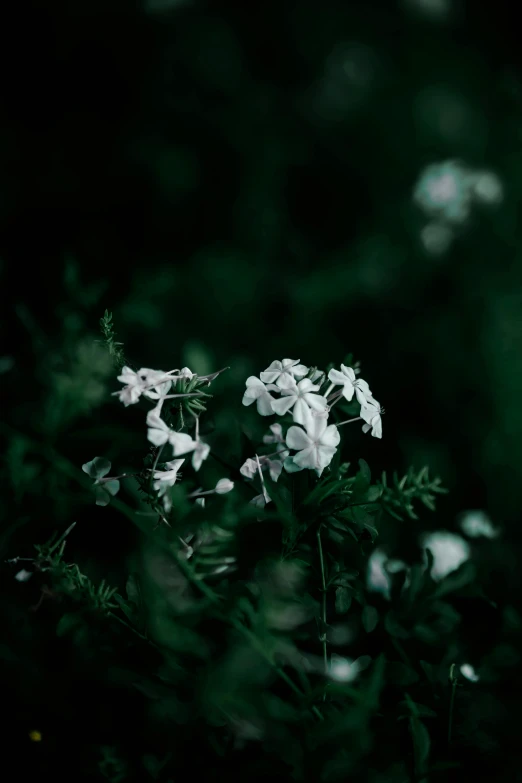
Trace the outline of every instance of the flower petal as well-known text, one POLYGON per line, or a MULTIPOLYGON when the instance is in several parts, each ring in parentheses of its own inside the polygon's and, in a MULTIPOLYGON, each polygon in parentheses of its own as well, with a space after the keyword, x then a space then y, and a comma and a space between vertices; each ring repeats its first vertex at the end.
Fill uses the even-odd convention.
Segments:
MULTIPOLYGON (((285 415, 293 406, 296 402, 297 398, 295 395, 282 396, 282 397, 278 399, 274 399, 271 404, 273 411, 279 415, 285 415)), ((295 421, 295 415, 294 418, 295 421)))
POLYGON ((194 450, 197 446, 197 442, 192 439, 187 433, 171 432, 169 437, 169 441, 173 448, 173 454, 176 456, 187 453, 194 450))
POLYGON ((272 415, 274 412, 272 407, 273 399, 268 392, 266 392, 257 397, 257 410, 260 415, 265 416, 272 415))
POLYGON ((345 385, 347 381, 346 376, 341 372, 335 369, 331 369, 328 375, 329 380, 333 383, 337 385, 345 385))
POLYGON ((340 441, 340 434, 336 425, 330 424, 325 430, 321 438, 320 443, 321 447, 327 447, 336 448, 340 441))
POLYGON ((327 406, 327 402, 324 396, 312 393, 305 393, 304 398, 309 407, 317 411, 324 411, 327 406))
POLYGON ((305 468, 309 468, 313 469, 318 467, 317 460, 317 450, 314 444, 312 444, 307 448, 303 449, 293 456, 294 463, 300 467, 305 468))
POLYGON ((341 370, 348 380, 353 383, 355 380, 355 371, 350 367, 344 366, 346 365, 341 364, 341 370))
POLYGON ((301 427, 295 426, 291 426, 287 433, 286 442, 289 447, 293 449, 300 450, 308 448, 311 444, 311 440, 307 433, 301 427))

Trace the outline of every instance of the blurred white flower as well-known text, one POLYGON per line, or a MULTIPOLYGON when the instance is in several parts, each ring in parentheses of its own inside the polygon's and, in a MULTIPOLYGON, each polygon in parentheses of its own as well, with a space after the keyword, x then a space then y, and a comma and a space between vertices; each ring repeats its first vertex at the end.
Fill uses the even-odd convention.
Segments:
POLYGON ((190 381, 194 375, 194 373, 187 367, 183 367, 185 368, 182 368, 179 374, 179 377, 185 379, 189 379, 190 381))
POLYGON ((455 161, 451 160, 430 165, 424 169, 415 187, 413 196, 414 200, 425 213, 431 216, 438 216, 449 222, 460 223, 466 220, 470 211, 473 181, 468 170, 455 161))
POLYGON ((299 364, 299 360, 283 359, 282 362, 277 360, 273 361, 265 371, 260 373, 260 377, 263 382, 269 384, 276 384, 280 389, 291 387, 295 379, 294 376, 303 376, 307 374, 308 370, 304 365, 299 364))
POLYGON ((279 415, 283 415, 289 412, 293 407, 293 419, 296 423, 304 425, 307 419, 309 410, 324 411, 327 406, 326 398, 316 393, 320 387, 313 384, 311 380, 305 378, 297 383, 292 380, 290 385, 281 389, 281 398, 273 401, 272 406, 273 411, 279 415))
POLYGON ((476 173, 473 177, 473 194, 476 199, 485 203, 496 204, 502 201, 503 197, 503 188, 501 180, 493 172, 485 171, 476 173))
POLYGON ((484 511, 480 510, 468 510, 462 516, 460 522, 460 527, 463 532, 471 538, 484 537, 492 539, 499 535, 499 530, 494 528, 490 519, 484 511))
POLYGON ((178 456, 192 451, 197 448, 197 443, 186 433, 175 432, 162 420, 155 409, 147 413, 146 421, 148 428, 147 438, 154 446, 162 446, 168 443, 173 447, 173 456, 178 456))
MULTIPOLYGON (((420 542, 424 549, 429 549, 433 556, 433 565, 431 571, 431 575, 434 580, 442 579, 450 573, 458 568, 466 561, 470 558, 471 552, 470 547, 467 541, 461 537, 448 531, 436 531, 421 536, 420 542)), ((424 551, 424 560, 427 565, 427 557, 424 551)))
MULTIPOLYGON (((273 481, 277 481, 282 471, 283 463, 281 460, 272 460, 267 456, 259 456, 259 464, 262 469, 268 468, 270 477, 273 481)), ((253 479, 258 472, 258 464, 256 459, 248 458, 240 469, 240 473, 248 479, 253 479)))
POLYGON ((172 379, 168 376, 172 373, 166 373, 162 371, 157 371, 147 368, 142 368, 136 372, 125 365, 117 379, 117 380, 125 384, 123 390, 114 394, 117 394, 126 407, 137 402, 142 394, 152 399, 158 399, 167 394, 172 384, 172 379))
POLYGON ((352 682, 358 677, 359 673, 365 669, 370 663, 372 659, 368 656, 361 656, 355 661, 349 658, 345 658, 334 653, 332 654, 329 666, 329 676, 334 680, 338 682, 352 682))
POLYGON ((16 573, 15 578, 17 581, 23 583, 28 581, 32 576, 32 572, 26 570, 26 569, 22 569, 16 573))
POLYGON ((298 454, 293 455, 292 460, 299 468, 308 468, 316 470, 319 476, 330 463, 336 451, 341 438, 335 424, 327 425, 327 414, 316 416, 310 416, 306 425, 306 431, 300 427, 295 425, 289 428, 286 439, 287 445, 292 449, 297 450, 298 454))
POLYGON ((463 676, 468 680, 472 682, 476 682, 481 678, 476 673, 474 667, 470 664, 467 663, 460 666, 460 671, 463 676))
POLYGON ((272 384, 265 385, 260 379, 255 376, 250 376, 246 382, 246 389, 242 401, 243 405, 248 406, 255 402, 257 403, 257 410, 260 415, 265 416, 272 415, 274 412, 272 408, 272 403, 275 399, 271 396, 270 391, 275 391, 279 392, 279 388, 272 384))
POLYGON ((275 423, 271 424, 269 428, 272 434, 263 436, 263 443, 267 444, 274 443, 284 444, 284 438, 281 424, 275 423))
MULTIPOLYGON (((369 591, 381 593, 388 599, 390 598, 391 580, 389 575, 407 569, 407 565, 402 561, 389 559, 383 549, 378 547, 373 550, 368 560, 367 571, 367 587, 369 591)), ((408 581, 408 575, 404 585, 406 588, 408 581)))
POLYGON ((234 482, 227 478, 223 478, 218 481, 215 488, 215 493, 220 494, 225 494, 231 491, 234 486, 234 482))
POLYGON ((362 405, 373 399, 367 382, 362 379, 356 378, 356 374, 354 369, 341 364, 341 372, 334 369, 330 370, 328 377, 332 384, 342 386, 342 395, 348 401, 352 400, 354 392, 359 403, 362 405))
POLYGON ((192 465, 195 471, 199 471, 204 460, 206 460, 210 452, 210 445, 202 441, 198 438, 196 442, 196 446, 193 452, 192 461, 192 465))
POLYGON ((423 228, 420 235, 422 243, 427 251, 433 255, 440 255, 448 250, 453 240, 454 236, 453 230, 448 226, 443 223, 432 221, 423 228))

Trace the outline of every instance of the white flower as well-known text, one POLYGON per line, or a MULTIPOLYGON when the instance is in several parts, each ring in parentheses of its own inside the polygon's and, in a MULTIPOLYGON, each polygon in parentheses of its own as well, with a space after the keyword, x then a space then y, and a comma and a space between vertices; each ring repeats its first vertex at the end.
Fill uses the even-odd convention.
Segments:
POLYGON ((195 471, 199 471, 204 460, 206 460, 210 452, 210 445, 198 439, 196 442, 196 446, 193 452, 192 461, 192 465, 195 471))
POLYGON ((122 368, 121 375, 117 377, 117 380, 125 384, 124 388, 119 392, 115 392, 126 407, 137 402, 142 394, 152 399, 159 399, 167 394, 172 384, 172 380, 167 373, 146 368, 142 368, 136 372, 126 366, 122 368))
POLYGON ((155 470, 153 477, 155 480, 153 485, 155 490, 158 491, 158 496, 163 498, 163 502, 164 508, 167 513, 172 509, 172 500, 167 490, 175 484, 179 476, 178 472, 181 465, 184 461, 184 459, 179 459, 166 463, 168 470, 164 471, 155 470))
MULTIPOLYGON (((470 558, 471 551, 468 542, 459 536, 447 531, 436 531, 431 533, 426 534, 421 537, 421 543, 424 548, 430 550, 433 556, 433 563, 431 575, 434 580, 442 579, 461 565, 470 558)), ((425 562, 427 563, 426 553, 424 553, 425 562)))
POLYGON ((310 414, 306 426, 306 431, 300 427, 296 426, 290 427, 287 434, 286 442, 289 447, 298 451, 292 458, 297 467, 315 469, 319 476, 324 469, 331 462, 341 438, 337 428, 334 424, 327 426, 327 414, 314 416, 310 414))
POLYGON ((483 510, 471 510, 464 513, 460 522, 460 526, 463 532, 471 538, 483 537, 492 539, 498 537, 500 531, 494 528, 490 519, 483 510))
POLYGON ((185 460, 183 459, 178 459, 165 463, 168 469, 166 470, 157 470, 153 472, 154 488, 159 494, 161 496, 166 493, 167 488, 173 486, 179 477, 178 473, 179 469, 185 460))
POLYGON ((477 682, 480 678, 476 673, 474 667, 470 664, 464 664, 460 666, 460 671, 463 676, 467 679, 472 682, 477 682))
POLYGON ((218 481, 214 490, 215 493, 220 494, 225 494, 231 491, 234 486, 234 482, 228 479, 224 478, 218 481))
POLYGON ((280 388, 289 388, 294 380, 294 376, 303 376, 307 374, 308 370, 304 365, 299 364, 299 360, 283 359, 282 362, 277 360, 273 361, 265 371, 260 373, 261 380, 265 383, 275 384, 280 388))
MULTIPOLYGON (((283 462, 280 460, 272 460, 267 456, 259 456, 259 464, 262 469, 267 467, 271 478, 275 483, 278 479, 283 469, 283 462)), ((248 458, 240 469, 240 473, 248 479, 253 479, 256 474, 258 474, 258 464, 256 459, 248 458)))
MULTIPOLYGON (((385 598, 390 599, 390 595, 391 583, 390 574, 395 573, 407 569, 406 564, 399 560, 390 560, 382 548, 375 548, 372 552, 368 560, 367 571, 367 586, 370 591, 383 594, 385 598)), ((404 586, 407 586, 408 576, 404 586)))
POLYGON ((273 414, 272 403, 274 399, 269 392, 272 391, 279 391, 278 387, 272 384, 266 386, 260 379, 255 376, 250 376, 246 382, 247 389, 244 394, 242 402, 246 406, 250 406, 255 400, 257 403, 257 410, 260 415, 265 416, 273 414))
POLYGON ((368 656, 361 656, 355 661, 349 658, 342 657, 334 653, 332 655, 328 670, 329 676, 334 680, 340 682, 351 682, 356 679, 360 672, 368 666, 371 660, 368 656))
POLYGON ((173 431, 160 417, 154 409, 147 413, 146 423, 149 429, 147 434, 148 440, 156 446, 162 446, 168 443, 172 446, 174 456, 178 456, 194 450, 198 445, 188 434, 173 431))
POLYGON ((331 382, 335 385, 342 385, 342 394, 347 401, 351 401, 355 392, 358 401, 362 406, 372 399, 371 393, 367 382, 362 379, 357 379, 354 369, 341 364, 341 372, 334 369, 330 370, 328 377, 331 382))
POLYGON ((267 435, 263 436, 263 443, 268 444, 275 443, 284 444, 284 438, 281 424, 275 423, 271 424, 269 428, 273 435, 267 435))
POLYGON ((194 373, 187 367, 183 367, 185 368, 182 368, 179 374, 180 379, 181 378, 187 379, 191 380, 194 375, 194 373))
POLYGON ((33 576, 32 572, 26 570, 26 569, 22 569, 16 573, 15 578, 18 582, 26 582, 33 576))
POLYGON ((383 412, 381 406, 377 401, 373 400, 372 402, 367 402, 361 406, 360 416, 365 422, 362 428, 363 432, 366 433, 371 430, 372 437, 382 438, 382 422, 381 415, 383 412))
POLYGON ((327 406, 326 397, 313 393, 319 390, 319 386, 313 384, 311 380, 305 378, 297 383, 292 380, 291 385, 281 389, 281 398, 273 401, 272 406, 273 411, 280 415, 285 415, 293 406, 293 418, 295 422, 304 425, 306 422, 310 408, 317 411, 324 411, 327 406))
POLYGON ((267 498, 262 492, 261 494, 257 495, 249 501, 249 503, 259 508, 264 508, 267 503, 272 501, 267 494, 267 498))

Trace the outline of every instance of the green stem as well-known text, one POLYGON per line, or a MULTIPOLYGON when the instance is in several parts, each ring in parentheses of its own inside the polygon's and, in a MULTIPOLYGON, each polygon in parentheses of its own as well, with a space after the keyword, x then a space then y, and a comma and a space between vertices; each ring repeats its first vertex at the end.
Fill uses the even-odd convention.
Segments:
MULTIPOLYGON (((261 642, 256 635, 233 617, 227 616, 222 618, 231 623, 235 629, 249 641, 253 648, 257 650, 274 669, 278 675, 291 689, 301 699, 305 698, 305 695, 297 685, 281 667, 275 664, 270 653, 261 642)), ((195 579, 191 568, 185 560, 178 558, 178 565, 183 573, 190 582, 198 588, 202 594, 215 604, 220 604, 221 600, 217 594, 202 580, 195 579)), ((324 720, 323 715, 315 705, 311 708, 318 719, 324 720)))
POLYGON ((451 745, 451 740, 453 720, 454 707, 455 701, 455 696, 458 683, 458 678, 454 676, 455 664, 452 664, 450 668, 450 680, 452 688, 451 691, 449 711, 448 730, 448 746, 451 745))
MULTIPOLYGON (((320 533, 321 527, 319 526, 316 533, 317 539, 321 573, 322 593, 322 614, 321 618, 322 622, 322 626, 321 633, 319 638, 322 643, 323 651, 323 656, 325 676, 328 676, 328 660, 327 645, 326 630, 327 608, 327 595, 326 580, 322 542, 320 533)), ((323 692, 323 700, 326 700, 326 691, 323 692)))

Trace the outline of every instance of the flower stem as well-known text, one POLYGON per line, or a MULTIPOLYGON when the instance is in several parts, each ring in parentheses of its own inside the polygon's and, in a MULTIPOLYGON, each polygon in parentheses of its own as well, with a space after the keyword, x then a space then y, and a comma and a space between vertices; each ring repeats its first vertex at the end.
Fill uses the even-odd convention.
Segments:
MULTIPOLYGON (((328 660, 327 645, 326 630, 327 608, 327 593, 324 560, 320 528, 320 525, 316 532, 321 573, 322 593, 322 614, 321 618, 322 622, 322 628, 319 638, 322 643, 324 667, 326 677, 328 674, 328 660)), ((323 693, 323 701, 326 701, 326 690, 323 693)))
POLYGON ((453 716, 455 700, 455 696, 458 683, 458 679, 454 673, 455 668, 455 664, 453 663, 450 668, 450 674, 449 676, 451 684, 451 691, 449 711, 448 730, 448 747, 451 743, 451 739, 453 720, 453 716))
POLYGON ((361 416, 346 420, 343 422, 336 424, 337 427, 343 426, 345 424, 351 423, 357 421, 362 420, 362 418, 361 416))

